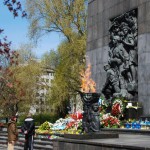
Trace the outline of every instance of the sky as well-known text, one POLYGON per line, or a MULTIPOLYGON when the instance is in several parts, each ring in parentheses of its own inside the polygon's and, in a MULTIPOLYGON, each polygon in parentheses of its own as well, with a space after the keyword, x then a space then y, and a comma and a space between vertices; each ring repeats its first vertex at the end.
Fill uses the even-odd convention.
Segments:
MULTIPOLYGON (((1 10, 0 17, 0 29, 4 29, 3 36, 7 36, 7 39, 10 41, 12 41, 12 48, 15 49, 19 48, 21 44, 25 44, 30 43, 30 39, 28 37, 28 31, 29 23, 27 19, 19 17, 14 18, 12 13, 10 12, 9 11, 6 6, 3 5, 3 0, 0 0, 0 12, 1 10)), ((41 57, 46 51, 50 51, 52 49, 56 49, 59 44, 61 40, 61 36, 57 33, 50 33, 47 35, 42 37, 38 42, 36 47, 32 49, 34 50, 33 51, 38 58, 42 58, 41 57)))

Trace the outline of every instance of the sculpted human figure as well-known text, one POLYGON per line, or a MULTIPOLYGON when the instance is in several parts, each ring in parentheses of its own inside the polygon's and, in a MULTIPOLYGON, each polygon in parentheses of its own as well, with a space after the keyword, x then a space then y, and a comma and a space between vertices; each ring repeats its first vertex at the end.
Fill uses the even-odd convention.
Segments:
POLYGON ((123 69, 123 65, 125 69, 126 66, 126 68, 129 67, 129 59, 127 51, 125 50, 122 44, 121 42, 120 44, 120 40, 121 40, 119 36, 114 36, 113 39, 113 46, 110 50, 109 55, 110 56, 109 63, 112 64, 114 65, 112 66, 117 66, 120 73, 121 75, 122 73, 123 69))
POLYGON ((115 20, 109 30, 110 32, 110 38, 111 40, 114 36, 119 35, 120 31, 119 27, 119 23, 116 21, 115 20))
POLYGON ((137 26, 137 22, 136 11, 134 10, 129 13, 125 13, 125 19, 128 24, 129 28, 130 28, 134 38, 135 43, 137 44, 137 31, 138 33, 137 28, 138 30, 137 26))
POLYGON ((111 25, 109 29, 110 34, 110 38, 108 56, 108 63, 105 67, 104 65, 104 69, 106 72, 106 81, 102 89, 102 92, 107 100, 111 100, 112 97, 125 97, 128 99, 132 100, 135 96, 137 93, 137 73, 138 63, 137 42, 138 33, 137 18, 137 10, 135 9, 133 10, 128 12, 116 17, 116 18, 111 19, 112 24, 111 25))
POLYGON ((95 93, 84 93, 80 92, 82 101, 83 103, 83 109, 84 113, 83 111, 82 128, 83 126, 82 132, 87 132, 85 133, 100 131, 100 126, 99 111, 99 107, 98 103, 100 95, 101 94, 95 93))
POLYGON ((109 99, 113 94, 114 93, 120 93, 121 89, 120 91, 119 82, 119 78, 116 70, 114 69, 116 68, 110 68, 110 66, 111 65, 107 64, 104 66, 104 70, 105 70, 107 74, 106 76, 106 80, 105 84, 102 89, 102 93, 105 95, 106 99, 109 99))
POLYGON ((84 109, 82 122, 83 132, 84 130, 87 134, 89 131, 89 121, 88 116, 89 112, 88 114, 89 109, 88 111, 89 107, 85 104, 83 104, 83 111, 84 109))
POLYGON ((98 132, 100 129, 100 125, 99 112, 99 108, 98 103, 93 103, 91 107, 90 116, 89 115, 90 119, 90 130, 94 132, 98 132))
POLYGON ((131 77, 130 82, 135 83, 136 83, 136 74, 137 58, 137 52, 135 48, 135 44, 133 35, 130 33, 130 28, 126 25, 125 24, 122 28, 124 35, 123 39, 122 40, 123 45, 126 50, 127 51, 129 55, 128 54, 129 64, 129 70, 131 74, 131 77))

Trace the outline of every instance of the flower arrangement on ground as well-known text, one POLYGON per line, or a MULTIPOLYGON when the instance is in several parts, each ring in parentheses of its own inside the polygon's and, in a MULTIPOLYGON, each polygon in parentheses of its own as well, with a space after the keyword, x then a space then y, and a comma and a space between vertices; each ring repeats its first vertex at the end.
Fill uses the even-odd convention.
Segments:
POLYGON ((66 118, 61 118, 57 120, 54 124, 50 123, 47 121, 45 122, 40 126, 39 127, 36 131, 36 133, 54 134, 66 134, 64 133, 73 134, 80 134, 82 130, 82 117, 83 117, 81 112, 76 112, 76 113, 68 115, 66 118))
POLYGON ((119 118, 122 114, 123 116, 123 109, 124 111, 123 103, 121 99, 115 99, 113 102, 112 106, 111 115, 114 116, 118 117, 119 118))
POLYGON ((101 127, 106 128, 116 128, 120 127, 120 121, 117 117, 113 116, 109 113, 105 114, 104 114, 101 119, 101 127))
POLYGON ((100 123, 102 128, 119 128, 121 126, 121 122, 120 119, 123 115, 124 111, 124 102, 122 98, 117 98, 113 99, 113 100, 112 104, 110 101, 106 102, 107 101, 103 98, 100 98, 103 100, 101 100, 102 102, 100 106, 100 123))

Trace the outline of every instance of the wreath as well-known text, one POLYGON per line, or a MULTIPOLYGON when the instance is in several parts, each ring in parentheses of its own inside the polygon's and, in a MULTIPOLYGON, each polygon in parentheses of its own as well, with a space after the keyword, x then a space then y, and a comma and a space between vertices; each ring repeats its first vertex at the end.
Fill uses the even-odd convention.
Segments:
POLYGON ((114 116, 119 117, 123 112, 123 104, 121 99, 115 99, 112 105, 111 115, 112 114, 114 116))

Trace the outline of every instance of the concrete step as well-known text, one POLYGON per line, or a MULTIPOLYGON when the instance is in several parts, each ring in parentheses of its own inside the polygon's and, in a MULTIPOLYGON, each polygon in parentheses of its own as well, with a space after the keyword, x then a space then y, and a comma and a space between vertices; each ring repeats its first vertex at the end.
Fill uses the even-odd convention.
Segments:
MULTIPOLYGON (((0 150, 7 150, 7 145, 0 144, 0 150)), ((17 150, 16 148, 15 150, 17 150)))
POLYGON ((53 146, 49 145, 46 145, 42 146, 44 145, 34 144, 34 148, 36 149, 47 150, 53 150, 53 146))
MULTIPOLYGON (((34 150, 53 150, 53 147, 49 146, 45 145, 47 146, 44 147, 40 145, 34 145, 34 150)), ((7 144, 0 144, 0 150, 7 150, 7 144)), ((23 147, 25 146, 21 146, 15 145, 14 149, 17 150, 23 150, 23 147)))
MULTIPOLYGON (((48 145, 47 143, 47 145, 43 145, 37 144, 34 142, 34 147, 33 145, 34 149, 35 150, 53 150, 53 146, 52 145, 48 145)), ((24 144, 25 143, 20 144, 18 141, 15 145, 15 150, 23 150, 24 144)), ((7 148, 7 141, 5 142, 1 142, 0 140, 1 145, 0 143, 0 146, 3 146, 7 148)), ((0 150, 1 150, 1 149, 0 148, 0 150)))
MULTIPOLYGON (((43 145, 45 146, 37 144, 33 143, 35 144, 33 146, 34 150, 53 150, 53 146, 49 145, 43 145)), ((24 146, 24 144, 20 145, 19 143, 19 146, 16 142, 15 147, 15 149, 18 149, 23 150, 24 146)))
MULTIPOLYGON (((49 139, 45 138, 35 137, 34 140, 34 150, 53 150, 53 142, 49 139)), ((4 150, 5 148, 6 147, 7 150, 7 139, 8 137, 7 132, 0 132, 0 146, 1 148, 3 145, 4 148, 2 148, 4 150)), ((18 140, 15 145, 15 150, 23 150, 24 144, 25 138, 24 140, 24 135, 20 134, 19 135, 18 140)), ((0 150, 2 149, 0 148, 0 150)))

